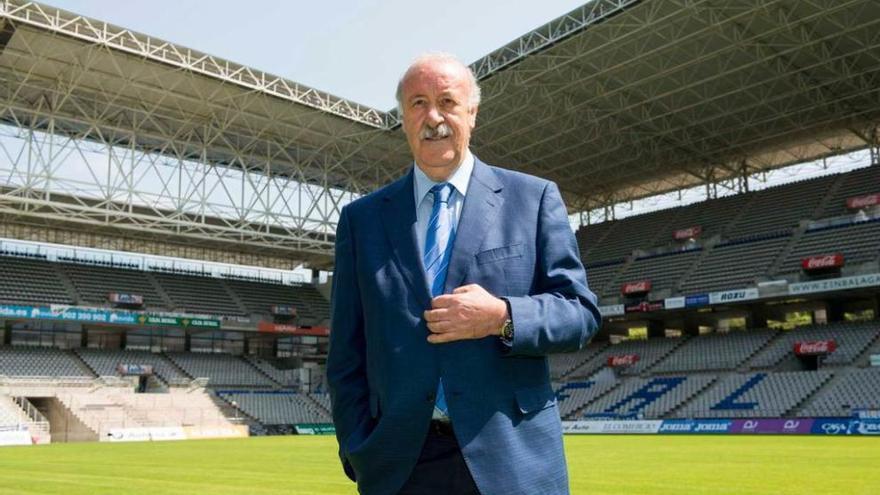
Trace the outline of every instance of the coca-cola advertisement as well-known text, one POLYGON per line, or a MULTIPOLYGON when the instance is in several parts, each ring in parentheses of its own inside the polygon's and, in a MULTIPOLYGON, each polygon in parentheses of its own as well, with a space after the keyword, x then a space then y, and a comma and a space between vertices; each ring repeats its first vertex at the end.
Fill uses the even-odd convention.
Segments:
POLYGON ((619 355, 609 356, 606 364, 610 367, 622 367, 634 365, 638 362, 640 358, 638 354, 628 354, 624 355, 619 355))
POLYGON ((875 193, 867 195, 849 198, 847 200, 847 208, 849 209, 856 210, 878 205, 880 205, 880 193, 875 193))
POLYGON ((802 259, 801 263, 804 271, 816 271, 834 269, 842 267, 844 264, 844 256, 840 253, 836 253, 834 254, 812 256, 802 259))
POLYGON ((832 338, 827 340, 805 341, 795 343, 794 348, 795 354, 799 356, 812 356, 829 354, 835 351, 837 347, 836 341, 832 338))
POLYGON ((685 240, 698 238, 702 232, 702 226, 692 226, 692 227, 681 229, 676 230, 672 233, 675 240, 685 240))
POLYGON ((644 280, 638 281, 624 283, 621 288, 621 293, 626 296, 628 295, 641 294, 645 293, 650 292, 652 285, 651 280, 644 280))

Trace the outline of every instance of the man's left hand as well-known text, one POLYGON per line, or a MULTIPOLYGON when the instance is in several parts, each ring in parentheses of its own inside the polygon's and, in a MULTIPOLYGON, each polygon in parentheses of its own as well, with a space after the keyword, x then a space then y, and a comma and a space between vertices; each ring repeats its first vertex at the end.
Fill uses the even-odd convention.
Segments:
POLYGON ((502 300, 493 296, 480 286, 472 284, 456 288, 451 294, 446 294, 435 297, 432 301, 432 309, 424 312, 424 317, 431 333, 428 337, 428 341, 435 344, 470 339, 479 339, 491 335, 499 335, 501 328, 509 317, 506 303, 502 300))

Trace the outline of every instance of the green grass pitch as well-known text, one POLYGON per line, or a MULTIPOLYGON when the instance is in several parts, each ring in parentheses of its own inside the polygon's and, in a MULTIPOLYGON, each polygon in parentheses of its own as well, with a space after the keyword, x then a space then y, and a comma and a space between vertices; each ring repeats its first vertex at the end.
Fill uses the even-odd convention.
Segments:
MULTIPOLYGON (((745 495, 757 494, 788 495, 823 494, 880 495, 880 438, 852 437, 711 436, 567 436, 566 445, 573 495, 600 495, 606 494, 745 495)), ((336 442, 332 436, 292 436, 223 440, 113 444, 57 444, 45 446, 0 448, 0 495, 47 494, 82 495, 113 494, 187 495, 258 494, 354 494, 354 486, 342 473, 335 456, 336 442)))

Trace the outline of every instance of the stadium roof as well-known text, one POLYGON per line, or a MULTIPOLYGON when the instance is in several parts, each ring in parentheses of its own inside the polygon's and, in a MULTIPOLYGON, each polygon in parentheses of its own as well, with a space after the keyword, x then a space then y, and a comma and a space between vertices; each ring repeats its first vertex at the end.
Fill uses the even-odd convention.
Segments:
MULTIPOLYGON (((877 144, 880 103, 880 4, 871 0, 745 0, 734 2, 679 0, 594 0, 498 49, 472 64, 482 82, 484 96, 473 141, 475 152, 486 161, 558 181, 571 210, 578 211, 758 172, 877 144)), ((399 176, 410 160, 395 111, 383 112, 257 70, 98 21, 34 3, 0 0, 0 120, 19 126, 39 128, 121 144, 204 159, 212 163, 288 176, 298 181, 360 193, 367 192, 399 176)), ((285 256, 293 252, 326 261, 332 249, 332 231, 320 238, 302 231, 297 245, 278 247, 241 242, 234 249, 285 256)), ((28 208, 17 207, 23 219, 28 208)), ((211 244, 210 235, 198 241, 211 244)))

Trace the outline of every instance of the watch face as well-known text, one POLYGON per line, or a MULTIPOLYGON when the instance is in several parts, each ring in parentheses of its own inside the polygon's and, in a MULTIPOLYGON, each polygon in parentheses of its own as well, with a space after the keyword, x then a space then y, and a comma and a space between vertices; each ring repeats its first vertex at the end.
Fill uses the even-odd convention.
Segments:
POLYGON ((513 335, 513 327, 512 322, 511 320, 507 320, 502 328, 501 333, 502 336, 506 339, 511 339, 513 335))

